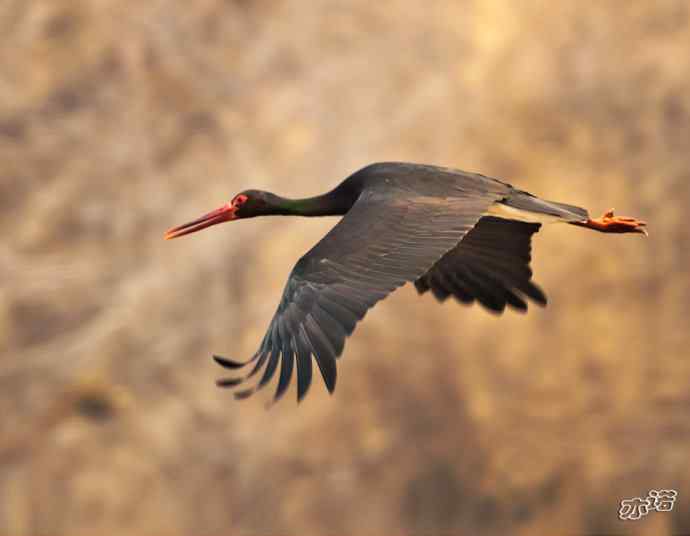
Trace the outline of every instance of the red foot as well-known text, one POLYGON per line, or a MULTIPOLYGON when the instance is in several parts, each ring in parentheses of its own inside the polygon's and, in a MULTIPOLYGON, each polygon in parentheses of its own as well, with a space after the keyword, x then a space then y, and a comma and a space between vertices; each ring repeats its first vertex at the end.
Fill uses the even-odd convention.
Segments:
POLYGON ((645 228, 646 222, 629 217, 620 217, 614 216, 614 210, 612 209, 599 218, 591 219, 578 224, 601 232, 610 233, 640 233, 647 236, 648 234, 645 228))

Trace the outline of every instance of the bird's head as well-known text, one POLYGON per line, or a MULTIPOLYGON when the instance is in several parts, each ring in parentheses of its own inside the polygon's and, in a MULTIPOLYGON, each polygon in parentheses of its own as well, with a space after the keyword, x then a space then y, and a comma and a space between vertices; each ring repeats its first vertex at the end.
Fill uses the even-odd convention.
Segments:
POLYGON ((219 223, 258 216, 279 213, 273 198, 278 198, 270 193, 258 190, 247 190, 238 194, 230 201, 224 204, 219 208, 208 213, 192 221, 168 230, 165 235, 165 239, 170 239, 189 234, 219 223))

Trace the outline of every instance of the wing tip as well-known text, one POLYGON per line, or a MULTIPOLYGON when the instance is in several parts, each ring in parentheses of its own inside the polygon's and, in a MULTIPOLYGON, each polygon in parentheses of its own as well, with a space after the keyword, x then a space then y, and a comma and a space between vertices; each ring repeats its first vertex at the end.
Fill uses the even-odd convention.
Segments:
POLYGON ((215 381, 216 385, 221 388, 230 388, 239 385, 244 382, 245 378, 241 377, 234 378, 220 378, 215 381))
POLYGON ((548 304, 548 299, 544 291, 540 287, 533 283, 532 284, 536 290, 535 295, 530 296, 534 302, 538 305, 545 308, 548 304))
POLYGON ((238 391, 234 393, 234 398, 237 400, 243 400, 247 398, 252 395, 255 391, 256 390, 253 386, 252 388, 245 389, 241 391, 238 391))
POLYGON ((241 368, 252 361, 253 358, 245 362, 236 361, 215 354, 211 356, 215 362, 224 368, 235 369, 241 368))

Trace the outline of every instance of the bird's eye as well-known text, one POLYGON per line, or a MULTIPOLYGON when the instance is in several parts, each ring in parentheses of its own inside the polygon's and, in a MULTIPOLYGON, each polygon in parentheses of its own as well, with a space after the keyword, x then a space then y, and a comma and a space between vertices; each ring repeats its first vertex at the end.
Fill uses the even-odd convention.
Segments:
POLYGON ((248 199, 249 198, 245 195, 238 195, 234 200, 233 204, 236 205, 241 205, 245 203, 248 199))

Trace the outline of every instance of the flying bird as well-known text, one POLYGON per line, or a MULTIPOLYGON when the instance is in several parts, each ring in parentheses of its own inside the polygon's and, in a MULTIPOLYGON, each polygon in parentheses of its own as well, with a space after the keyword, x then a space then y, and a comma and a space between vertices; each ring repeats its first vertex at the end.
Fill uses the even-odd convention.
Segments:
POLYGON ((235 392, 235 398, 244 399, 268 383, 280 367, 274 402, 287 390, 296 364, 298 402, 306 395, 312 380, 312 355, 329 392, 336 386, 336 360, 343 352, 345 340, 370 308, 406 282, 413 282, 420 295, 430 291, 441 303, 451 296, 464 304, 478 302, 491 311, 501 314, 506 306, 526 312, 528 299, 542 306, 548 302, 544 293, 531 279, 531 238, 545 222, 562 222, 606 233, 646 233, 645 222, 632 218, 615 216, 612 210, 593 220, 584 208, 542 199, 491 177, 442 167, 410 163, 388 162, 371 164, 352 174, 327 194, 301 199, 287 199, 266 191, 245 190, 221 207, 193 221, 166 231, 166 240, 178 237, 224 222, 270 215, 320 216, 345 216, 308 252, 300 258, 290 274, 277 310, 256 353, 246 361, 237 361, 214 355, 215 362, 228 369, 248 368, 246 375, 217 380, 220 387, 243 387, 235 392), (256 378, 249 388, 245 382, 256 378))

